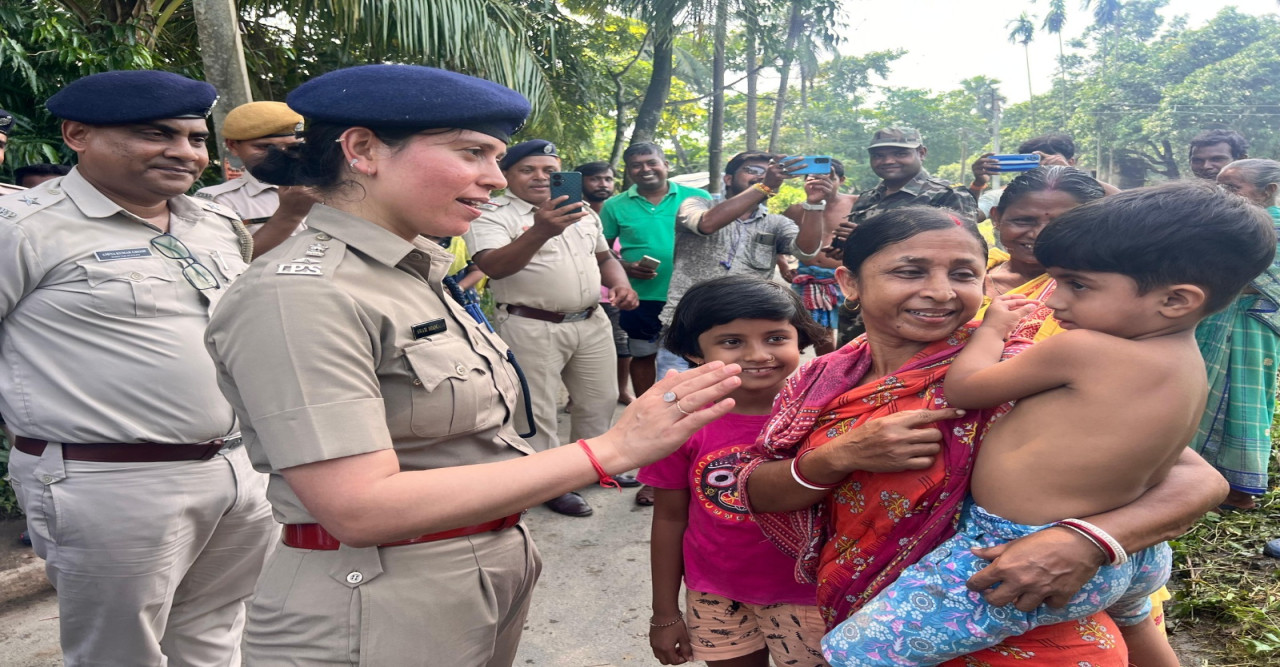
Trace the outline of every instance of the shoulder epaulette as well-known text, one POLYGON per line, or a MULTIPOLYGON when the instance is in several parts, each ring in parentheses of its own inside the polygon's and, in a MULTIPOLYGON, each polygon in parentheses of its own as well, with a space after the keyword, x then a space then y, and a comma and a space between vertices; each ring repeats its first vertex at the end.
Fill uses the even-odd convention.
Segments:
POLYGON ((65 199, 67 195, 59 188, 37 188, 33 189, 21 190, 12 194, 0 196, 0 220, 16 222, 65 199))

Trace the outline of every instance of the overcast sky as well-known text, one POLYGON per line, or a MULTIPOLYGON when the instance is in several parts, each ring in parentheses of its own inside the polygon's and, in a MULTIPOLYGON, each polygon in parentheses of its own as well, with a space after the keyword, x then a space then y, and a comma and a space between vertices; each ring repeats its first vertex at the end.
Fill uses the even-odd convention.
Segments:
MULTIPOLYGON (((952 0, 912 0, 889 2, 882 0, 843 0, 848 27, 841 52, 852 55, 897 48, 907 49, 907 54, 893 64, 888 81, 890 85, 943 91, 959 87, 960 80, 981 74, 1001 80, 1001 91, 1011 104, 1028 99, 1025 64, 1022 45, 1008 43, 1009 23, 1024 11, 1036 15, 1037 34, 1030 48, 1033 90, 1037 95, 1047 91, 1056 68, 1057 36, 1038 30, 1048 9, 1048 0, 984 0, 975 3, 952 0)), ((1274 0, 1171 0, 1164 12, 1166 19, 1186 14, 1189 28, 1201 27, 1223 7, 1232 4, 1245 13, 1259 15, 1280 12, 1280 5, 1274 0)), ((1068 16, 1063 35, 1068 53, 1072 53, 1068 42, 1079 37, 1092 20, 1091 11, 1081 8, 1081 0, 1067 0, 1068 16)))

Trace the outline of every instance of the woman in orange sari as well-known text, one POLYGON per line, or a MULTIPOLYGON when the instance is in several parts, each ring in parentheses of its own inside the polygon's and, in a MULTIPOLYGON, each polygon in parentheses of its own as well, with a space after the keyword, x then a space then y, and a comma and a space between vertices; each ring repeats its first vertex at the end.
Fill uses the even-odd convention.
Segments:
MULTIPOLYGON (((992 209, 991 216, 995 231, 1004 249, 991 248, 988 253, 987 276, 984 286, 986 298, 976 317, 981 318, 991 298, 1008 293, 1016 293, 1044 302, 1058 286, 1036 259, 1033 251, 1035 240, 1046 225, 1063 213, 1080 205, 1104 197, 1104 190, 1096 180, 1076 168, 1067 166, 1046 166, 1022 173, 1006 187, 996 207, 992 209)), ((1038 341, 1062 330, 1048 309, 1032 317, 1043 323, 1032 339, 1038 341)))
MULTIPOLYGON (((818 607, 833 627, 951 534, 965 494, 976 447, 997 411, 960 411, 949 408, 941 390, 946 371, 972 330, 972 317, 982 303, 986 248, 974 225, 940 209, 909 207, 886 212, 852 231, 838 277, 846 294, 861 301, 868 332, 850 345, 812 362, 786 384, 750 462, 741 470, 739 488, 756 521, 775 545, 796 558, 798 578, 818 582, 818 607)), ((1053 528, 980 553, 994 562, 969 582, 995 605, 1013 604, 1028 611, 1043 603, 1061 606, 1103 564, 1103 554, 1086 539, 1065 529, 1053 528)), ((1190 453, 1164 482, 1130 505, 1086 520, 1105 529, 1130 553, 1179 534, 1216 502, 1216 472, 1190 453)), ((1081 620, 1045 627, 963 659, 955 664, 988 665, 1126 665, 1127 655, 1115 627, 1104 613, 1081 620)), ((1009 354, 1030 341, 1014 339, 1009 354)))

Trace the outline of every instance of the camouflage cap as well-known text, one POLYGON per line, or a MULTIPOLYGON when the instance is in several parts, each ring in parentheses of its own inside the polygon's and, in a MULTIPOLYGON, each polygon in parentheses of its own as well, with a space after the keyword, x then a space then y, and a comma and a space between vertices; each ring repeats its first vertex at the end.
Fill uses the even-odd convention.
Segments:
POLYGON ((915 148, 923 145, 920 133, 916 130, 908 128, 883 128, 874 134, 868 149, 879 147, 890 147, 915 148))

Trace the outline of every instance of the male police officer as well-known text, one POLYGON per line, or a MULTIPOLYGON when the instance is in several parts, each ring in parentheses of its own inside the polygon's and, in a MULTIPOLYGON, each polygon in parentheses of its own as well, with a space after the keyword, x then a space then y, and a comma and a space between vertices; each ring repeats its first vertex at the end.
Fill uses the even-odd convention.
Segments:
POLYGON ((280 187, 260 181, 248 171, 262 162, 272 149, 285 149, 299 142, 296 132, 301 129, 302 117, 282 102, 263 101, 244 104, 227 113, 222 132, 226 151, 243 163, 245 171, 241 176, 224 183, 203 188, 196 193, 197 197, 209 199, 232 209, 255 237, 255 245, 261 254, 266 246, 274 246, 305 226, 304 219, 311 206, 318 201, 312 189, 300 186, 280 187))
POLYGON ((161 71, 118 71, 93 75, 71 83, 47 102, 48 111, 63 119, 63 142, 79 155, 79 164, 67 176, 0 199, 0 357, 8 371, 0 375, 0 413, 15 436, 9 471, 35 547, 58 594, 62 650, 67 665, 237 665, 244 609, 276 530, 265 496, 266 477, 254 471, 240 444, 234 414, 220 393, 202 337, 210 314, 232 280, 245 270, 252 242, 233 212, 217 204, 183 196, 208 163, 206 115, 217 97, 211 85, 161 71))
MULTIPOLYGON (((623 310, 634 309, 639 301, 620 264, 608 251, 598 217, 583 204, 565 204, 566 197, 551 198, 550 176, 561 169, 555 145, 545 140, 530 140, 511 147, 500 164, 507 181, 507 193, 494 199, 501 207, 475 220, 465 238, 476 264, 491 278, 490 286, 500 307, 494 322, 500 336, 513 349, 527 377, 530 390, 529 398, 538 433, 527 441, 538 452, 558 445, 556 405, 561 380, 573 398, 571 440, 594 437, 609 428, 617 398, 616 357, 609 320, 599 305, 602 285, 608 289, 610 303, 623 310)), ((572 516, 589 516, 593 509, 577 494, 567 493, 547 503, 553 511, 572 516)))

